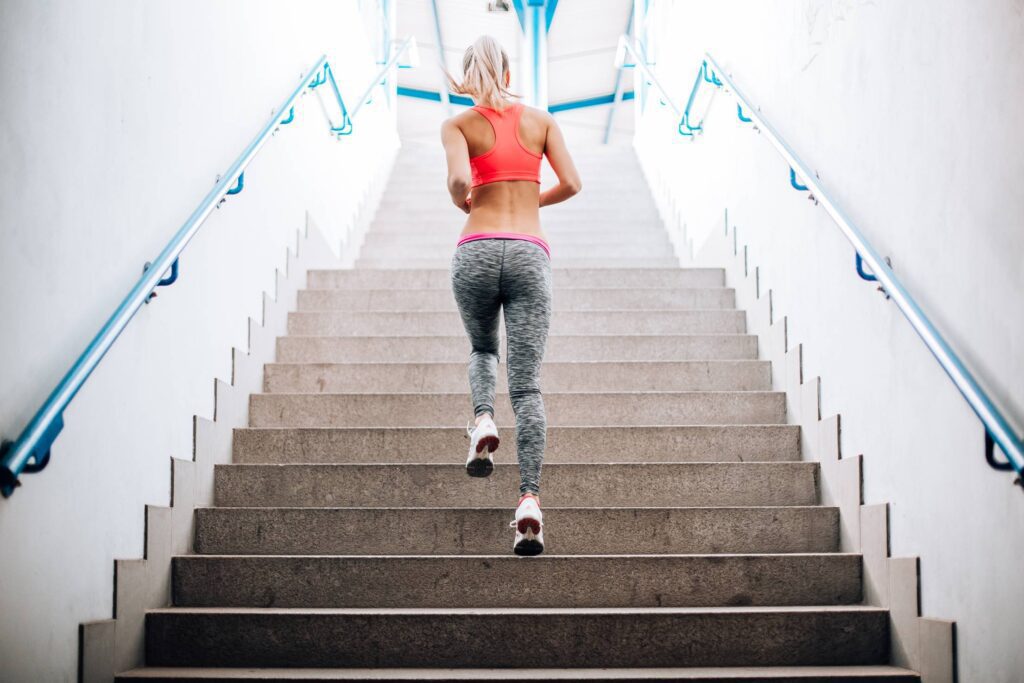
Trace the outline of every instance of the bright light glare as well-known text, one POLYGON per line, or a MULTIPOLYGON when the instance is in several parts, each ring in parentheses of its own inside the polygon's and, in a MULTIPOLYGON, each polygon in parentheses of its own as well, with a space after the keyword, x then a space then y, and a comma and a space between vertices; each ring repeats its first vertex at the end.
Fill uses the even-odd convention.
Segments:
POLYGON ((636 64, 630 61, 629 61, 628 38, 626 35, 620 35, 615 56, 615 68, 619 69, 626 68, 633 68, 636 64))
POLYGON ((399 68, 406 69, 417 68, 420 62, 419 58, 418 45, 415 37, 412 37, 406 49, 399 58, 397 63, 399 68))

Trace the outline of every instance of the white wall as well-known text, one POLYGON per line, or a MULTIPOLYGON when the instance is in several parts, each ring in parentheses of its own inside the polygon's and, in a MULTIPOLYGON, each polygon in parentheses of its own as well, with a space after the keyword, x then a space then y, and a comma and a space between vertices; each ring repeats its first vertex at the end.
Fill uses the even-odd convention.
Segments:
MULTIPOLYGON (((326 51, 350 107, 376 70, 364 27, 369 3, 310 0, 296 2, 205 0, 6 0, 0 4, 0 91, 5 105, 0 127, 0 316, 4 330, 0 342, 0 435, 13 439, 140 274, 144 262, 153 258, 313 63, 326 51)), ((274 277, 308 212, 339 250, 369 182, 388 164, 397 145, 393 118, 381 96, 359 114, 353 135, 336 142, 328 134, 316 94, 301 98, 294 123, 281 129, 247 170, 245 191, 216 211, 182 255, 180 280, 139 313, 68 410, 47 471, 23 477, 24 486, 0 506, 0 679, 15 681, 75 680, 78 622, 111 617, 113 558, 142 556, 144 505, 169 503, 169 457, 191 457, 193 414, 211 417, 214 377, 230 380, 231 347, 247 348, 247 318, 260 316, 262 291, 273 291, 274 277)))
MULTIPOLYGON (((710 50, 823 182, 877 248, 892 258, 894 270, 962 356, 1018 421, 1024 416, 1024 224, 1024 131, 1018 119, 1024 100, 1024 3, 1000 0, 966 3, 955 0, 804 0, 772 3, 736 0, 712 3, 657 2, 648 27, 657 46, 657 72, 676 100, 685 103, 704 49, 710 50)), ((923 615, 956 619, 961 682, 986 683, 1024 680, 1024 652, 1020 647, 1024 586, 1018 577, 1024 552, 1024 492, 984 464, 982 427, 895 307, 854 274, 854 253, 824 212, 788 186, 788 168, 763 137, 737 121, 734 100, 716 94, 702 137, 692 144, 677 136, 674 116, 655 102, 639 119, 635 144, 677 226, 684 223, 697 251, 711 229, 721 229, 724 208, 761 272, 762 289, 774 289, 775 317, 788 316, 790 345, 803 342, 805 377, 822 376, 822 414, 841 413, 844 454, 864 454, 865 501, 890 502, 892 555, 921 555, 923 615)))

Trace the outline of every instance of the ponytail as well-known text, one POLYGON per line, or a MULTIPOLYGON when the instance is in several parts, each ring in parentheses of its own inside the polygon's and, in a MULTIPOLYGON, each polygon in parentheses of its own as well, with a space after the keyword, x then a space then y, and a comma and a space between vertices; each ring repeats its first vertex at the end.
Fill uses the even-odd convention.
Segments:
POLYGON ((485 35, 478 38, 465 52, 463 62, 463 79, 461 83, 456 82, 450 75, 446 74, 453 93, 469 95, 477 104, 500 110, 507 106, 507 98, 520 97, 512 93, 505 87, 504 76, 509 70, 509 59, 507 53, 493 37, 485 35))

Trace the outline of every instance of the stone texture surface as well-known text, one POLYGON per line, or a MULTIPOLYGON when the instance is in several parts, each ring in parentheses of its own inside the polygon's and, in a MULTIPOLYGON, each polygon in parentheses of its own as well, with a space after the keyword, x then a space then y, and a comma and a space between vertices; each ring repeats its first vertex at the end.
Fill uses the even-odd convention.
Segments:
POLYGON ((299 680, 309 683, 345 680, 400 681, 436 680, 477 681, 525 680, 542 682, 571 680, 628 682, 660 680, 683 681, 690 683, 770 683, 780 681, 797 681, 803 683, 915 683, 920 680, 918 675, 901 668, 881 665, 877 666, 793 667, 726 667, 559 669, 503 669, 399 668, 375 669, 354 668, 336 669, 285 668, 159 667, 132 670, 117 676, 120 681, 190 681, 194 683, 229 680, 236 681, 299 680))
MULTIPOLYGON (((774 392, 550 392, 543 396, 549 426, 733 424, 780 424, 785 422, 785 396, 774 392)), ((420 393, 345 394, 252 394, 250 402, 250 427, 446 426, 464 426, 472 416, 471 402, 467 393, 420 393)), ((498 394, 495 398, 495 422, 499 427, 513 425, 514 415, 507 394, 498 394)))
POLYGON ((530 642, 530 665, 542 667, 705 666, 882 664, 888 656, 888 617, 883 609, 858 607, 795 608, 525 609, 320 609, 182 608, 150 611, 147 621, 147 663, 152 665, 231 666, 477 666, 514 667, 522 664, 522 642, 530 642))
MULTIPOLYGON (((196 511, 195 552, 203 554, 258 554, 425 555, 509 554, 513 540, 508 528, 516 496, 512 492, 503 507, 489 508, 201 508, 196 511)), ((838 551, 838 509, 823 507, 641 508, 562 508, 545 506, 545 555, 725 553, 817 553, 838 551)))
MULTIPOLYGON (((555 311, 552 316, 550 331, 554 334, 738 334, 745 332, 745 318, 742 311, 726 310, 628 310, 555 311)), ((378 312, 362 311, 294 312, 289 315, 288 330, 289 335, 330 336, 392 335, 411 332, 428 335, 457 335, 465 332, 457 311, 452 310, 422 311, 388 311, 378 312)))
MULTIPOLYGON (((658 257, 618 257, 614 256, 585 258, 559 258, 559 264, 565 267, 586 269, 623 267, 638 268, 674 268, 678 266, 676 257, 667 255, 658 257)), ((361 268, 374 269, 435 269, 448 267, 452 258, 448 255, 437 257, 419 257, 399 258, 389 257, 357 259, 356 265, 361 268)))
POLYGON ((195 556, 174 559, 174 604, 187 607, 657 607, 846 604, 859 603, 861 594, 860 556, 840 554, 796 555, 690 555, 542 556, 531 562, 506 554, 494 556, 348 556, 195 556))
MULTIPOLYGON (((541 373, 541 385, 546 392, 671 391, 765 391, 771 389, 770 365, 762 361, 687 361, 669 362, 635 361, 596 361, 586 362, 544 363, 541 373)), ((289 364, 267 364, 265 372, 264 392, 271 393, 398 392, 404 391, 459 392, 466 389, 466 362, 438 363, 377 363, 289 364)), ((498 372, 498 391, 508 392, 506 372, 498 372)))
MULTIPOLYGON (((557 289, 576 287, 624 287, 628 288, 645 287, 709 287, 724 286, 724 270, 715 268, 666 268, 650 269, 617 267, 613 269, 595 269, 565 268, 556 263, 552 263, 552 286, 557 289)), ((401 271, 384 271, 368 269, 336 270, 310 270, 307 276, 307 287, 312 288, 383 288, 414 289, 451 287, 449 268, 429 269, 408 269, 401 271)), ((370 231, 369 239, 375 231, 370 231)))
MULTIPOLYGON (((735 295, 733 290, 725 288, 562 288, 553 294, 553 305, 555 311, 577 311, 619 309, 648 310, 731 309, 735 307, 735 295)), ((410 290, 382 289, 309 289, 298 292, 298 311, 391 311, 414 310, 457 310, 450 284, 443 288, 410 290)))
MULTIPOLYGON (((545 362, 590 361, 608 361, 757 360, 757 337, 737 334, 702 335, 566 334, 549 336, 545 356, 545 362)), ((329 336, 292 336, 280 338, 277 345, 277 361, 282 362, 338 363, 343 362, 467 362, 471 350, 465 334, 427 335, 411 330, 409 335, 329 336)), ((502 358, 506 357, 504 340, 501 341, 502 358)))
MULTIPOLYGON (((799 427, 792 425, 751 425, 697 426, 548 427, 545 463, 578 462, 729 462, 790 461, 799 459, 799 427)), ((239 429, 234 432, 233 455, 235 463, 374 463, 389 462, 452 463, 461 461, 462 451, 455 446, 466 441, 464 428, 413 427, 409 428, 301 428, 239 429)), ((499 428, 501 443, 495 456, 499 462, 515 462, 516 445, 513 428, 499 428)))
MULTIPOLYGON (((255 507, 480 507, 503 505, 519 487, 519 465, 497 464, 492 475, 483 479, 466 477, 463 465, 423 464, 345 464, 245 465, 218 465, 215 478, 215 505, 255 507)), ((817 463, 617 463, 549 464, 542 469, 543 502, 546 507, 636 506, 639 502, 654 507, 800 506, 817 504, 817 463)))

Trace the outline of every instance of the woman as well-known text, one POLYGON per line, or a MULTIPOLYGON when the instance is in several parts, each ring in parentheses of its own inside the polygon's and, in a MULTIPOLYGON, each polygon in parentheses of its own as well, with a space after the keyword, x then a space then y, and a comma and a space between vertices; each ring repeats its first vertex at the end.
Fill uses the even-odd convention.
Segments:
POLYGON ((464 54, 462 83, 450 82, 455 92, 471 96, 477 105, 443 123, 442 138, 448 165, 448 187, 453 203, 469 215, 453 256, 451 273, 453 292, 472 347, 469 364, 469 380, 475 413, 475 426, 469 429, 470 445, 466 468, 469 476, 486 477, 493 469, 492 453, 500 443, 493 418, 499 347, 498 319, 503 307, 506 327, 509 394, 515 415, 521 494, 512 526, 516 529, 513 551, 520 555, 537 555, 543 551, 543 521, 538 499, 540 470, 546 441, 546 421, 538 378, 551 316, 550 250, 540 227, 539 208, 566 200, 580 191, 582 185, 558 126, 550 114, 512 101, 508 55, 492 37, 482 36, 464 54), (548 191, 539 191, 541 156, 546 155, 560 182, 548 191))

